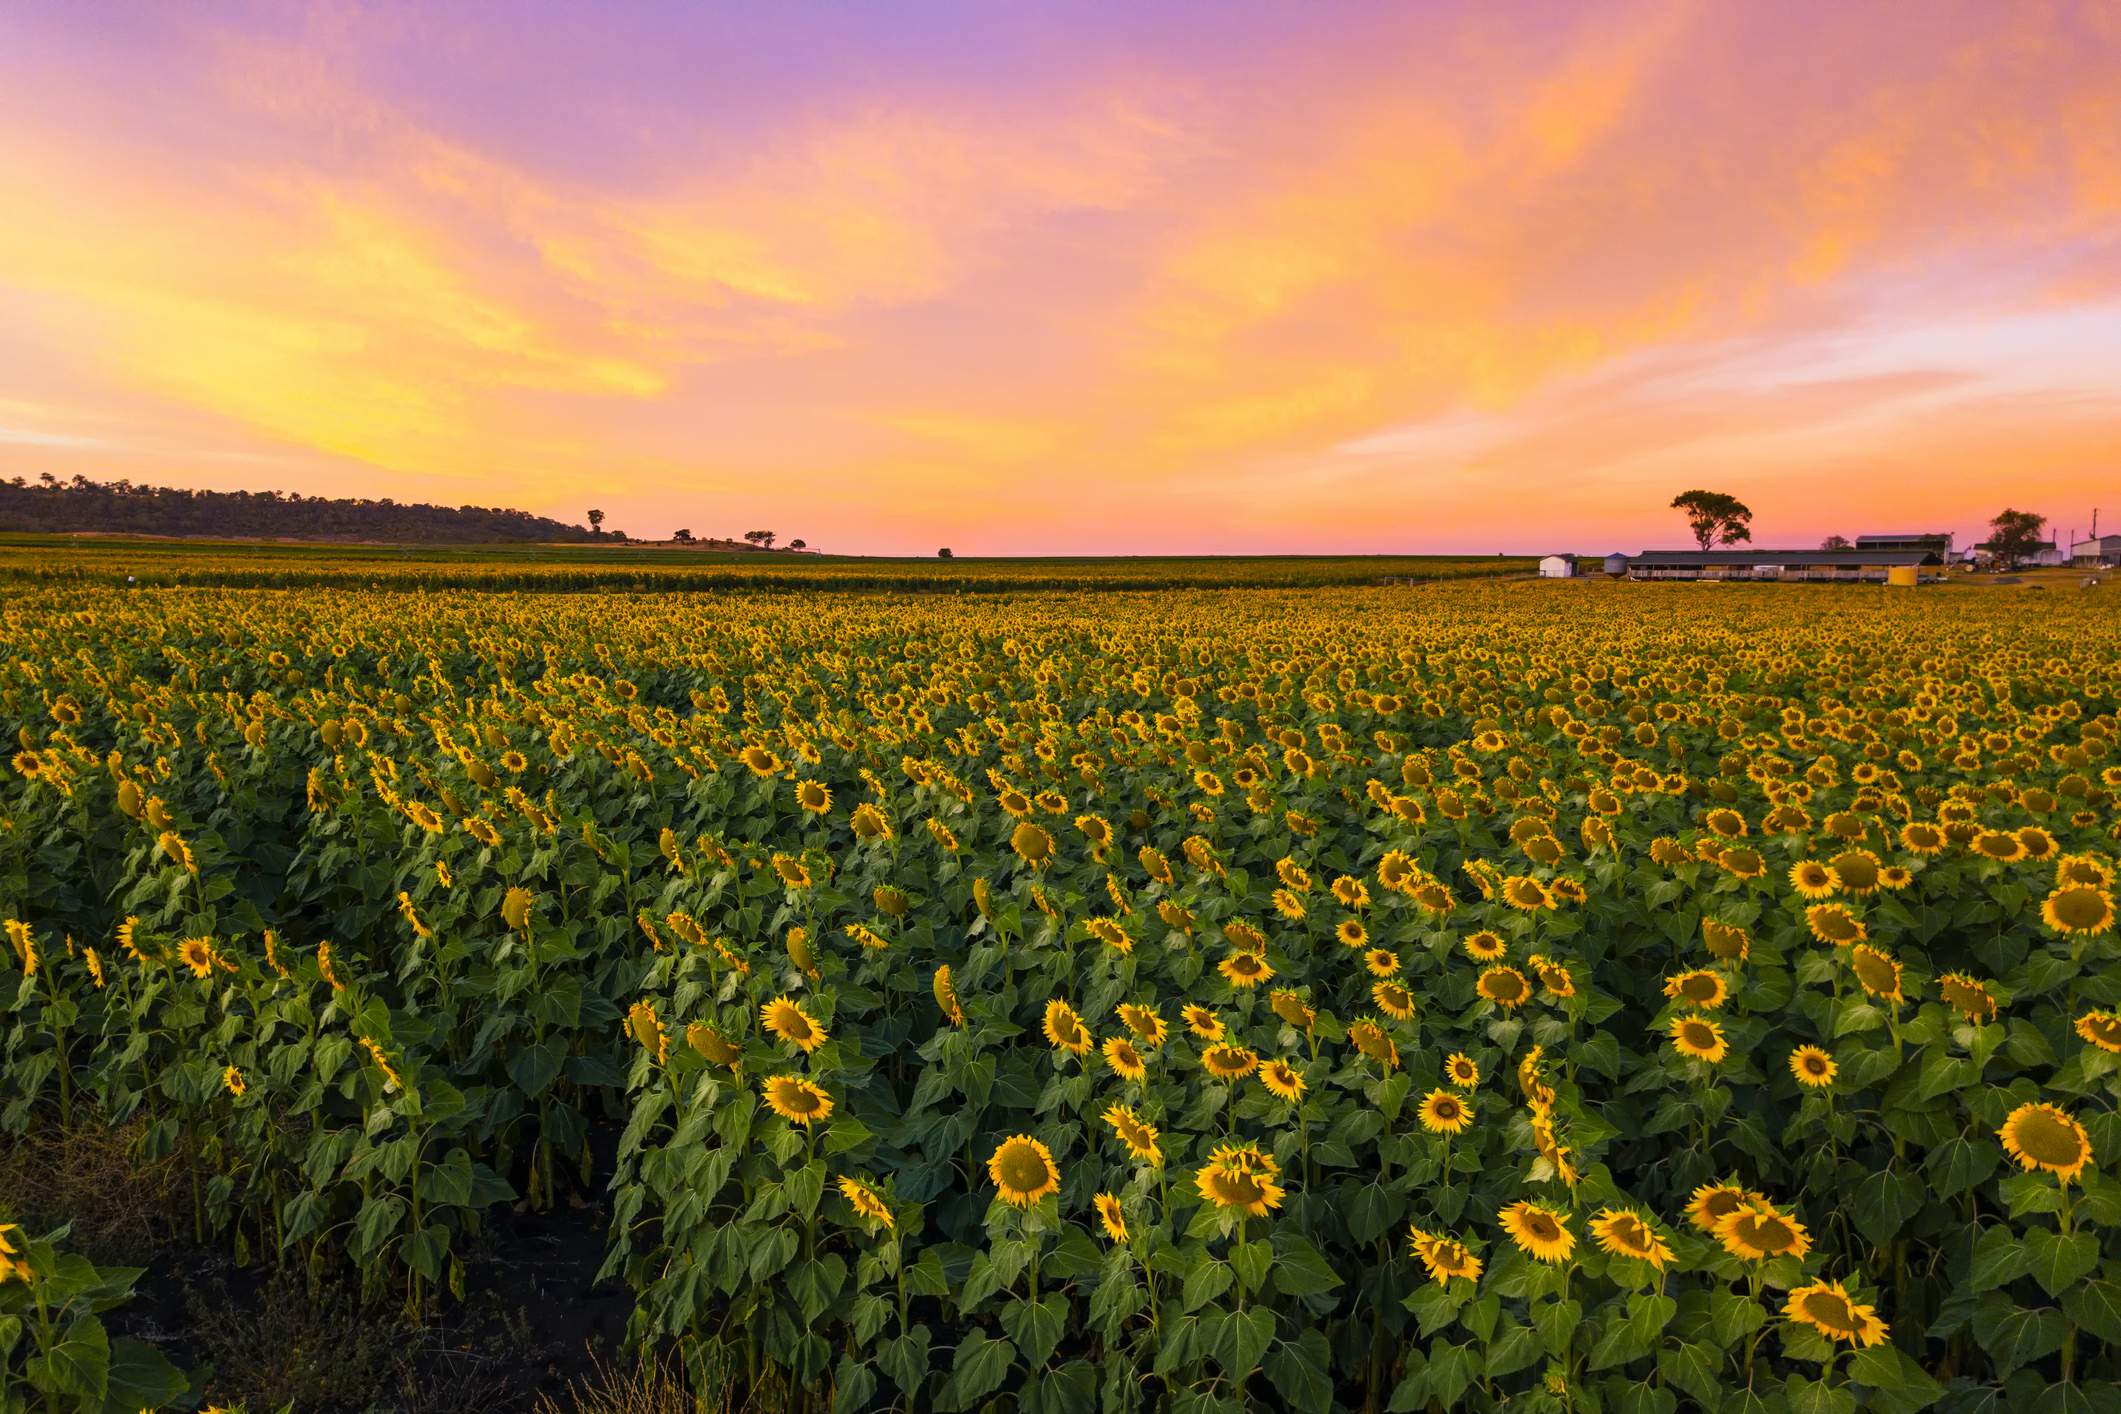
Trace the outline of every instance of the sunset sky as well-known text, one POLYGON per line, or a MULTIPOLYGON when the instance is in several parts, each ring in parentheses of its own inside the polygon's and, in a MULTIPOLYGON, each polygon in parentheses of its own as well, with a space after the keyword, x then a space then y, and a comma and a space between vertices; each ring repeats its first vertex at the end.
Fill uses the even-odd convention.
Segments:
POLYGON ((2058 530, 2121 527, 2121 2, 1616 0, 1612 3, 1067 3, 142 5, 77 1, 0 7, 0 472, 517 506, 574 521, 592 504, 636 537, 772 529, 836 551, 886 553, 1608 551, 1683 541, 1674 493, 1699 484, 1748 500, 1763 546, 1868 530, 1973 529, 2006 504, 2047 513, 2058 530))

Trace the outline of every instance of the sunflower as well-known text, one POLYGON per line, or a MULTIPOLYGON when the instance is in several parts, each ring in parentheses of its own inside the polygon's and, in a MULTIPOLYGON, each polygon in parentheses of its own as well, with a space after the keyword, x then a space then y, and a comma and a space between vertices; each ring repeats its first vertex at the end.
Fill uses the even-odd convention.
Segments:
POLYGON ((1766 862, 1757 850, 1743 845, 1722 850, 1717 857, 1717 865, 1736 878, 1748 880, 1761 877, 1766 871, 1766 862))
POLYGON ((2089 886, 2095 888, 2110 888, 2114 881, 2113 871, 2099 859, 2087 854, 2069 854, 2056 859, 2055 885, 2058 889, 2073 886, 2089 886))
POLYGON ((1830 1053, 1816 1046, 1805 1045, 1792 1050, 1788 1063, 1792 1074, 1798 1083, 1810 1088, 1824 1088, 1832 1084, 1838 1072, 1838 1065, 1830 1053))
POLYGON ((1110 1192, 1101 1192, 1094 1195, 1093 1203, 1105 1234, 1112 1242, 1125 1243, 1129 1236, 1122 1205, 1118 1196, 1110 1192))
POLYGON ((1462 941, 1461 945, 1466 953, 1475 960, 1485 963, 1493 962, 1505 956, 1508 950, 1506 941, 1493 931, 1480 930, 1466 936, 1462 941))
POLYGON ((1820 899, 1830 896, 1837 888, 1839 881, 1830 867, 1815 860, 1803 860, 1791 866, 1788 877, 1792 886, 1799 895, 1807 899, 1820 899))
POLYGON ((1048 1041, 1054 1048, 1079 1056, 1087 1054, 1092 1047, 1093 1038, 1074 1009, 1064 1000, 1056 998, 1047 1002, 1043 1017, 1043 1031, 1048 1041))
POLYGON ((1059 1190, 1059 1174, 1051 1153, 1045 1144, 1030 1136, 1020 1134, 1004 1140, 989 1158, 987 1166, 990 1179, 999 1190, 1001 1199, 1010 1206, 1028 1208, 1059 1190))
POLYGON ((2054 1172, 2065 1185, 2085 1168, 2091 1157, 2091 1144, 2085 1129, 2065 1111, 2047 1103, 2026 1103, 2013 1110, 1998 1132, 2006 1151, 2025 1169, 2054 1172))
POLYGON ((1430 1091, 1424 1098, 1418 1110, 1418 1118, 1423 1128, 1434 1134, 1456 1135, 1465 1131, 1473 1120, 1473 1111, 1469 1101, 1444 1089, 1439 1088, 1430 1091))
POLYGON ((1480 996, 1507 1010, 1514 1009, 1524 1003, 1530 995, 1530 986, 1523 973, 1506 964, 1487 967, 1480 975, 1475 988, 1480 996))
POLYGON ((1259 1064, 1257 1055, 1248 1048, 1228 1043, 1216 1043, 1205 1048, 1201 1056, 1202 1066, 1215 1078, 1227 1081, 1234 1081, 1252 1073, 1259 1064))
POLYGON ((1721 1063, 1729 1053, 1728 1042, 1719 1024, 1708 1017, 1695 1014, 1674 1016, 1669 1024, 1669 1032, 1673 1048, 1683 1056, 1712 1064, 1721 1063))
POLYGON ((1728 997, 1728 986, 1718 973, 1703 969, 1694 969, 1669 977, 1664 988, 1664 995, 1668 998, 1684 1001, 1700 1010, 1710 1011, 1719 1009, 1728 997))
POLYGON ((2075 885, 2056 889, 2045 898, 2041 906, 2041 920, 2051 931, 2064 936, 2093 936, 2107 931, 2114 923, 2115 907, 2112 897, 2104 888, 2091 885, 2075 885))
POLYGON ((742 1055, 741 1049, 723 1036, 712 1026, 702 1022, 693 1022, 686 1027, 686 1043, 697 1053, 712 1063, 736 1069, 742 1055))
POLYGON ((1744 962, 1750 955, 1750 934, 1744 927, 1704 916, 1701 924, 1704 942, 1710 953, 1719 960, 1744 962))
POLYGON ((1903 847, 1916 855, 1933 856, 1941 853, 1946 846, 1946 834, 1937 824, 1915 820, 1902 826, 1900 833, 1900 840, 1903 847))
POLYGON ((1744 837, 1748 832, 1748 825, 1742 814, 1730 808, 1718 808, 1708 812, 1702 823, 1715 835, 1725 838, 1744 837))
POLYGON ((245 1078, 239 1068, 231 1064, 225 1068, 222 1079, 224 1086, 231 1095, 239 1098, 245 1094, 247 1087, 245 1078))
POLYGON ((1897 1004, 1903 1000, 1901 965, 1887 953, 1868 944, 1860 944, 1852 950, 1850 962, 1859 982, 1866 994, 1897 1004))
POLYGON ((1262 955, 1248 951, 1240 951, 1223 960, 1218 966, 1218 971, 1235 988, 1248 991, 1275 976, 1275 971, 1262 955))
POLYGON ((1842 905, 1831 903, 1821 903, 1808 906, 1805 915, 1808 929, 1818 941, 1840 947, 1862 942, 1868 936, 1864 923, 1842 905))
POLYGON ((1237 1211, 1250 1216, 1263 1217, 1280 1205, 1286 1190, 1275 1181, 1279 1175, 1279 1165, 1250 1145, 1217 1148, 1208 1162, 1197 1169, 1194 1185, 1200 1196, 1222 1211, 1237 1211))
POLYGON ((849 1202, 858 1218, 865 1221, 881 1223, 885 1229, 895 1229, 895 1220, 890 1206, 876 1190, 864 1181, 842 1175, 836 1182, 837 1189, 849 1202))
POLYGON ((182 940, 178 950, 179 961, 198 979, 208 978, 218 965, 222 964, 222 958, 208 937, 193 937, 182 940))
POLYGON ((1810 1235, 1800 1222, 1782 1213, 1772 1204, 1756 1197, 1740 1205, 1717 1221, 1715 1235, 1730 1254, 1743 1260, 1764 1261, 1787 1255, 1802 1260, 1810 1250, 1810 1235))
POLYGON ((1168 1036, 1168 1025, 1154 1008, 1130 1003, 1123 1003, 1116 1008, 1115 1014, 1141 1044, 1151 1049, 1159 1048, 1168 1036))
POLYGON ((2111 1010, 2104 1012, 2093 1010, 2085 1013, 2076 1020, 2074 1029, 2081 1038, 2098 1049, 2111 1053, 2121 1054, 2121 1011, 2111 1010))
POLYGON ((1418 877, 1418 866, 1403 852, 1391 849, 1380 858, 1377 868, 1378 881, 1387 890, 1396 892, 1409 885, 1411 881, 1418 877))
POLYGON ((1399 1057, 1395 1043, 1375 1020, 1368 1018, 1359 1018, 1347 1026, 1347 1039, 1366 1057, 1377 1062, 1387 1070, 1397 1069, 1399 1057))
POLYGON ((1500 1210, 1498 1216, 1508 1234, 1521 1251, 1540 1262, 1556 1263, 1566 1261, 1574 1250, 1575 1238, 1568 1226, 1568 1214, 1522 1199, 1500 1210))
POLYGON ((829 1038, 826 1029, 806 1013, 789 997, 782 995, 763 1005, 760 1010, 760 1023, 777 1038, 798 1048, 806 1054, 814 1053, 829 1038))
POLYGON ((1459 1240, 1429 1233, 1416 1226, 1410 1229, 1410 1247, 1433 1281, 1443 1284, 1452 1279, 1464 1279, 1477 1282, 1483 1270, 1483 1261, 1459 1240))
POLYGON ((1223 1024, 1218 1016, 1212 1011, 1196 1004, 1187 1004, 1182 1009, 1182 1018, 1193 1035, 1203 1040, 1212 1042, 1220 1041, 1225 1033, 1223 1024))
POLYGON ((1277 1058, 1263 1063, 1259 1068, 1258 1075, 1261 1082, 1272 1094, 1285 1101, 1294 1102, 1300 1099, 1306 1090, 1306 1083, 1301 1073, 1286 1060, 1277 1058))
POLYGON ((1335 927, 1335 936, 1341 944, 1351 949, 1361 949, 1367 946, 1369 935, 1359 918, 1351 916, 1341 920, 1335 927))
POLYGON ((1534 963, 1544 990, 1552 999, 1565 1000, 1576 995, 1575 978, 1564 965, 1538 958, 1534 963))
POLYGON ((24 1253, 25 1234, 19 1225, 12 1223, 0 1223, 0 1283, 12 1279, 29 1285, 36 1277, 24 1253))
POLYGON ((1944 974, 1937 978, 1940 996, 1946 1005, 1970 1021, 1979 1022, 1993 1019, 1998 1013, 1998 1004, 1984 982, 1957 972, 1944 974))
POLYGON ((814 879, 806 862, 798 857, 784 853, 775 853, 770 860, 771 867, 786 888, 793 890, 799 890, 811 887, 814 879))
POLYGON ((1902 866, 1893 865, 1881 868, 1878 876, 1880 886, 1890 891, 1904 890, 1912 884, 1914 876, 1910 870, 1902 866))
POLYGON ((2000 830, 1983 830, 1976 835, 1972 843, 1973 852, 1993 861, 2006 863, 2015 862, 2025 857, 2027 851, 2023 842, 2013 833, 2000 830))
POLYGON ((1480 1079, 1480 1069, 1476 1062, 1463 1053, 1452 1053, 1445 1062, 1445 1074, 1452 1084, 1462 1089, 1471 1089, 1478 1086, 1480 1079))
POLYGON ((1890 1334, 1888 1325, 1878 1318, 1874 1307, 1856 1301, 1840 1282, 1821 1281, 1792 1289, 1782 1312, 1787 1319, 1809 1326, 1828 1339, 1866 1347, 1880 1344, 1890 1334))
POLYGON ((652 1002, 644 999, 635 1002, 629 1009, 626 1019, 626 1031, 659 1065, 667 1063, 669 1044, 667 1033, 652 1002))
POLYGON ((1055 846, 1050 834, 1041 826, 1026 819, 1015 826, 1010 835, 1010 848, 1023 861, 1035 869, 1043 868, 1052 862, 1055 854, 1055 846))
POLYGON ((1138 1082, 1146 1077, 1146 1068, 1139 1053, 1130 1039, 1120 1036, 1112 1036, 1103 1043, 1102 1054, 1112 1070, 1124 1080, 1138 1082))
POLYGON ((1362 879, 1352 876, 1339 876, 1333 883, 1332 892, 1336 900, 1345 907, 1358 910, 1366 907, 1369 901, 1368 889, 1362 879))
POLYGON ((1531 877, 1518 875, 1505 878, 1501 891, 1502 901, 1510 908, 1525 912, 1534 912, 1555 908, 1555 899, 1539 881, 1531 877))
POLYGON ((1163 1157, 1158 1143, 1159 1133, 1155 1127, 1140 1119, 1134 1110, 1126 1106, 1115 1104, 1108 1107, 1101 1117, 1113 1130, 1132 1157, 1153 1167, 1161 1167, 1163 1157))
POLYGON ((1381 980, 1373 984, 1371 991, 1372 998, 1378 1009, 1393 1019, 1402 1021, 1411 1019, 1415 1012, 1415 998, 1411 990, 1398 982, 1381 980))
POLYGON ((769 1107, 784 1119, 807 1128, 830 1117, 835 1104, 827 1092, 809 1080, 799 1076, 783 1074, 770 1077, 764 1082, 763 1091, 769 1107))
POLYGON ((1722 1183, 1698 1187, 1691 1196, 1686 1212, 1689 1222, 1697 1228, 1713 1234, 1723 1219, 1749 1201, 1761 1199, 1762 1195, 1734 1184, 1722 1183))
POLYGON ((1610 1254, 1646 1262, 1661 1273, 1673 1259, 1673 1251, 1645 1216, 1630 1210, 1607 1207, 1590 1222, 1590 1232, 1602 1250, 1610 1254))
POLYGON ((763 778, 778 774, 783 768, 783 763, 773 751, 761 745, 752 745, 744 748, 738 755, 743 765, 755 775, 763 778))
POLYGON ((1309 1006, 1298 992, 1288 988, 1278 988, 1271 994, 1271 1008, 1277 1017, 1290 1026, 1309 1033, 1316 1022, 1316 1011, 1309 1006))

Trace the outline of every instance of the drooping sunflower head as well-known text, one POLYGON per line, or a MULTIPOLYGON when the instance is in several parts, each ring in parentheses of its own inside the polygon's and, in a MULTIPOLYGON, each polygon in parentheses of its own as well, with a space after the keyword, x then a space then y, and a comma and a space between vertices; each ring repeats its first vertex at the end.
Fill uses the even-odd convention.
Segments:
POLYGON ((1473 1113, 1470 1101, 1441 1088, 1429 1091, 1418 1109, 1418 1118, 1423 1128, 1431 1133, 1453 1135, 1464 1132, 1472 1123, 1473 1113))
POLYGON ((1085 1054, 1091 1049, 1092 1037, 1077 1013, 1066 1001, 1056 998, 1048 1002, 1043 1014, 1043 1030, 1047 1040, 1054 1048, 1079 1056, 1085 1054))
POLYGON ((1359 1018, 1349 1024, 1347 1030, 1348 1040, 1367 1058, 1377 1062, 1388 1071, 1399 1067, 1399 1055, 1394 1041, 1374 1019, 1359 1018))
POLYGON ((1755 1197, 1741 1204, 1718 1221, 1714 1233, 1729 1253, 1744 1260, 1765 1261, 1785 1255, 1803 1259, 1810 1250, 1810 1235, 1799 1221, 1780 1212, 1773 1204, 1755 1197))
POLYGON ((1762 1196, 1739 1185, 1728 1183, 1699 1186, 1692 1195, 1687 1208, 1688 1219, 1696 1228, 1713 1234, 1722 1220, 1744 1204, 1762 1196))
POLYGON ((2053 1172, 2064 1185, 2076 1177, 2089 1163, 2093 1152, 2087 1132, 2073 1117, 2059 1107, 2045 1103, 2025 1103, 2014 1109, 1998 1132, 2006 1152, 2025 1169, 2053 1172))
POLYGON ((1889 954, 1866 943, 1857 945, 1850 953, 1851 967, 1866 994, 1896 1003, 1903 1000, 1901 965, 1889 954))
POLYGON ((1568 1226, 1566 1213, 1528 1201, 1519 1201, 1503 1208, 1498 1216, 1508 1234, 1521 1251, 1536 1260, 1549 1263, 1565 1262, 1574 1250, 1575 1236, 1568 1226))
POLYGON ((1766 865, 1763 857, 1758 850, 1745 846, 1734 846, 1721 850, 1716 859, 1718 866, 1734 877, 1747 880, 1761 877, 1765 873, 1766 865))
POLYGON ((881 1194, 867 1183, 849 1176, 841 1176, 837 1181, 838 1191, 846 1198, 858 1218, 866 1222, 880 1223, 886 1230, 895 1228, 894 1216, 890 1207, 881 1194))
POLYGON ((764 1094, 770 1108, 782 1118, 807 1129, 830 1117, 835 1104, 828 1093, 808 1079, 799 1076, 783 1074, 769 1077, 764 1084, 764 1094))
POLYGON ((1085 929, 1107 947, 1122 955, 1131 954, 1134 947, 1134 941, 1117 919, 1107 916, 1096 916, 1085 921, 1085 929))
POLYGON ((1806 908, 1806 922, 1811 933, 1820 942, 1842 947, 1861 942, 1868 936, 1864 923, 1842 905, 1834 903, 1818 903, 1806 908))
POLYGON ((1514 1009, 1524 1003, 1530 995, 1530 985, 1523 973, 1508 965, 1495 965, 1487 968, 1481 973, 1475 988, 1481 997, 1507 1010, 1514 1009))
POLYGON ((686 1042, 692 1049, 713 1064, 734 1068, 741 1059, 741 1048, 722 1036, 713 1026, 703 1022, 693 1022, 686 1027, 686 1042))
POLYGON ((1015 1207, 1028 1208, 1059 1190, 1059 1174, 1051 1153, 1045 1144, 1030 1136, 1019 1134, 1002 1141, 988 1160, 988 1172, 1003 1202, 1015 1207))
POLYGON ((1271 1008, 1277 1017, 1286 1024, 1297 1029, 1309 1032, 1315 1023, 1316 1013, 1297 991, 1287 988, 1278 988, 1271 995, 1271 1008))
POLYGON ((1874 1307, 1856 1301, 1840 1282, 1820 1282, 1797 1287, 1791 1291, 1784 1307, 1785 1318, 1810 1327, 1829 1340, 1868 1347, 1881 1343, 1889 1333, 1888 1325, 1878 1318, 1874 1307))
POLYGON ((2092 1010, 2080 1015, 2075 1024, 2074 1030, 2085 1041, 2100 1050, 2114 1054, 2121 1054, 2121 1011, 2103 1011, 2092 1010))
POLYGON ((669 1047, 668 1035, 653 1003, 645 999, 632 1003, 625 1023, 629 1034, 659 1065, 667 1062, 669 1047))
POLYGON ((1162 1165, 1162 1156, 1158 1142, 1159 1131, 1141 1119, 1131 1107, 1115 1104, 1108 1107, 1102 1117, 1129 1152, 1132 1157, 1153 1167, 1162 1165))
POLYGON ((1609 1254, 1644 1261, 1661 1273, 1673 1257, 1673 1251, 1647 1218, 1634 1211, 1609 1207, 1602 1210, 1590 1223, 1590 1232, 1600 1247, 1609 1254))
POLYGON ((1227 1081, 1238 1079, 1250 1074, 1258 1066, 1258 1058, 1250 1048, 1227 1043, 1215 1043, 1205 1048, 1201 1056, 1202 1066, 1213 1077, 1227 1081))
POLYGON ((1203 1006, 1188 1003, 1182 1009, 1182 1017, 1188 1028, 1197 1038, 1212 1042, 1221 1040, 1224 1034, 1224 1024, 1213 1011, 1203 1006))
POLYGON ((1970 1021, 1981 1022, 1994 1019, 2000 1007, 1985 983, 1964 974, 1955 972, 1941 975, 1937 980, 1940 997, 1947 1006, 1970 1021))
POLYGON ((827 1030, 789 997, 782 995, 762 1005, 760 1012, 760 1023, 780 1040, 810 1055, 828 1040, 827 1030))
POLYGON ((1197 1170, 1194 1183, 1200 1196, 1220 1210, 1239 1212, 1249 1216, 1263 1217, 1280 1204, 1286 1192, 1275 1180, 1279 1170, 1269 1162, 1263 1165, 1253 1163, 1242 1153, 1227 1155, 1219 1149, 1217 1155, 1197 1170))
POLYGON ((1093 1203, 1106 1236, 1113 1242, 1123 1243, 1128 1241, 1128 1232, 1122 1203, 1118 1196, 1110 1192, 1100 1192, 1094 1196, 1093 1203))
POLYGON ((1723 961, 1745 961, 1750 955, 1750 934, 1744 927, 1704 916, 1701 924, 1704 942, 1712 956, 1723 961))

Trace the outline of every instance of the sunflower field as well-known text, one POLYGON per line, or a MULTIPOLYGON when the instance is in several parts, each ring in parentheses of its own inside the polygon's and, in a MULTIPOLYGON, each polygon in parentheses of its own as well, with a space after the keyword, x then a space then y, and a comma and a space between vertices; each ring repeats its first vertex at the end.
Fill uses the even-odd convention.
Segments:
POLYGON ((0 596, 0 723, 14 740, 0 800, 0 1133, 121 1122, 185 1171, 196 1234, 250 1261, 355 1276, 377 1302, 446 1304, 481 1228, 501 1206, 599 1205, 641 1344, 806 1407, 927 1409, 2108 1410, 2121 1407, 2121 981, 2113 889, 2121 837, 2121 619, 2095 594, 1793 586, 1552 586, 1521 582, 1132 591, 545 594, 348 585, 150 588, 24 580, 0 596))

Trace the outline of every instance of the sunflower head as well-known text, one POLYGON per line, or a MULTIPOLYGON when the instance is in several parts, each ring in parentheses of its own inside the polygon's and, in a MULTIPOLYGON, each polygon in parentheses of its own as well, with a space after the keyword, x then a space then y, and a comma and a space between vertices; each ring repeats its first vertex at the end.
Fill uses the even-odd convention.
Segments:
POLYGON ((1048 1146, 1030 1136, 1019 1134, 1002 1141, 988 1160, 988 1172, 1003 1201, 1013 1207, 1028 1208, 1059 1190, 1059 1174, 1048 1146))
POLYGON ((1519 1201, 1502 1209, 1499 1218, 1508 1234, 1521 1251, 1536 1260, 1549 1263, 1565 1262, 1574 1250, 1575 1236, 1568 1226, 1568 1214, 1528 1201, 1519 1201))
POLYGON ((1838 1071, 1838 1065, 1830 1053, 1818 1046, 1804 1045, 1793 1050, 1789 1059, 1789 1066, 1793 1076, 1799 1084, 1811 1088, 1821 1088, 1832 1085, 1838 1071))
POLYGON ((770 1108, 783 1118, 806 1129, 828 1118, 833 1111, 834 1103, 829 1094, 820 1087, 803 1077, 783 1074, 769 1077, 764 1086, 764 1094, 770 1108))
POLYGON ((1820 1282, 1797 1287, 1791 1291, 1784 1307, 1785 1318, 1810 1327, 1829 1340, 1866 1347, 1881 1343, 1889 1333, 1888 1325, 1878 1318, 1872 1306, 1858 1302, 1840 1282, 1820 1282))
POLYGON ((1463 1053, 1452 1053, 1445 1062, 1445 1073, 1450 1082, 1461 1089, 1471 1089, 1478 1086, 1480 1078, 1480 1069, 1475 1061, 1463 1053))
POLYGON ((1135 1160, 1157 1167, 1162 1163, 1158 1130, 1141 1119, 1130 1107, 1115 1104, 1108 1107, 1102 1116, 1135 1160))
POLYGON ((1462 1133, 1472 1123, 1473 1113, 1470 1101, 1439 1087, 1430 1091, 1418 1107, 1418 1118, 1423 1128, 1432 1133, 1451 1135, 1462 1133))
POLYGON ((792 999, 784 995, 763 1004, 760 1010, 760 1023, 778 1039, 810 1055, 828 1040, 827 1030, 811 1017, 792 999))
POLYGON ((2079 1122, 2059 1107, 2044 1103, 2025 1103, 2014 1109, 1998 1132, 2007 1153, 2025 1169, 2052 1172, 2066 1185, 2090 1163, 2092 1149, 2088 1134, 2079 1122))
POLYGON ((1601 1211, 1590 1225, 1591 1234, 1601 1248, 1609 1254, 1642 1261, 1661 1272, 1673 1258, 1672 1249, 1644 1216, 1633 1211, 1608 1207, 1601 1211))
POLYGON ((1763 1199, 1753 1198, 1737 1206, 1716 1222, 1715 1235, 1732 1255, 1749 1261, 1765 1261, 1782 1256, 1805 1257, 1810 1249, 1810 1237, 1804 1226, 1763 1199))

